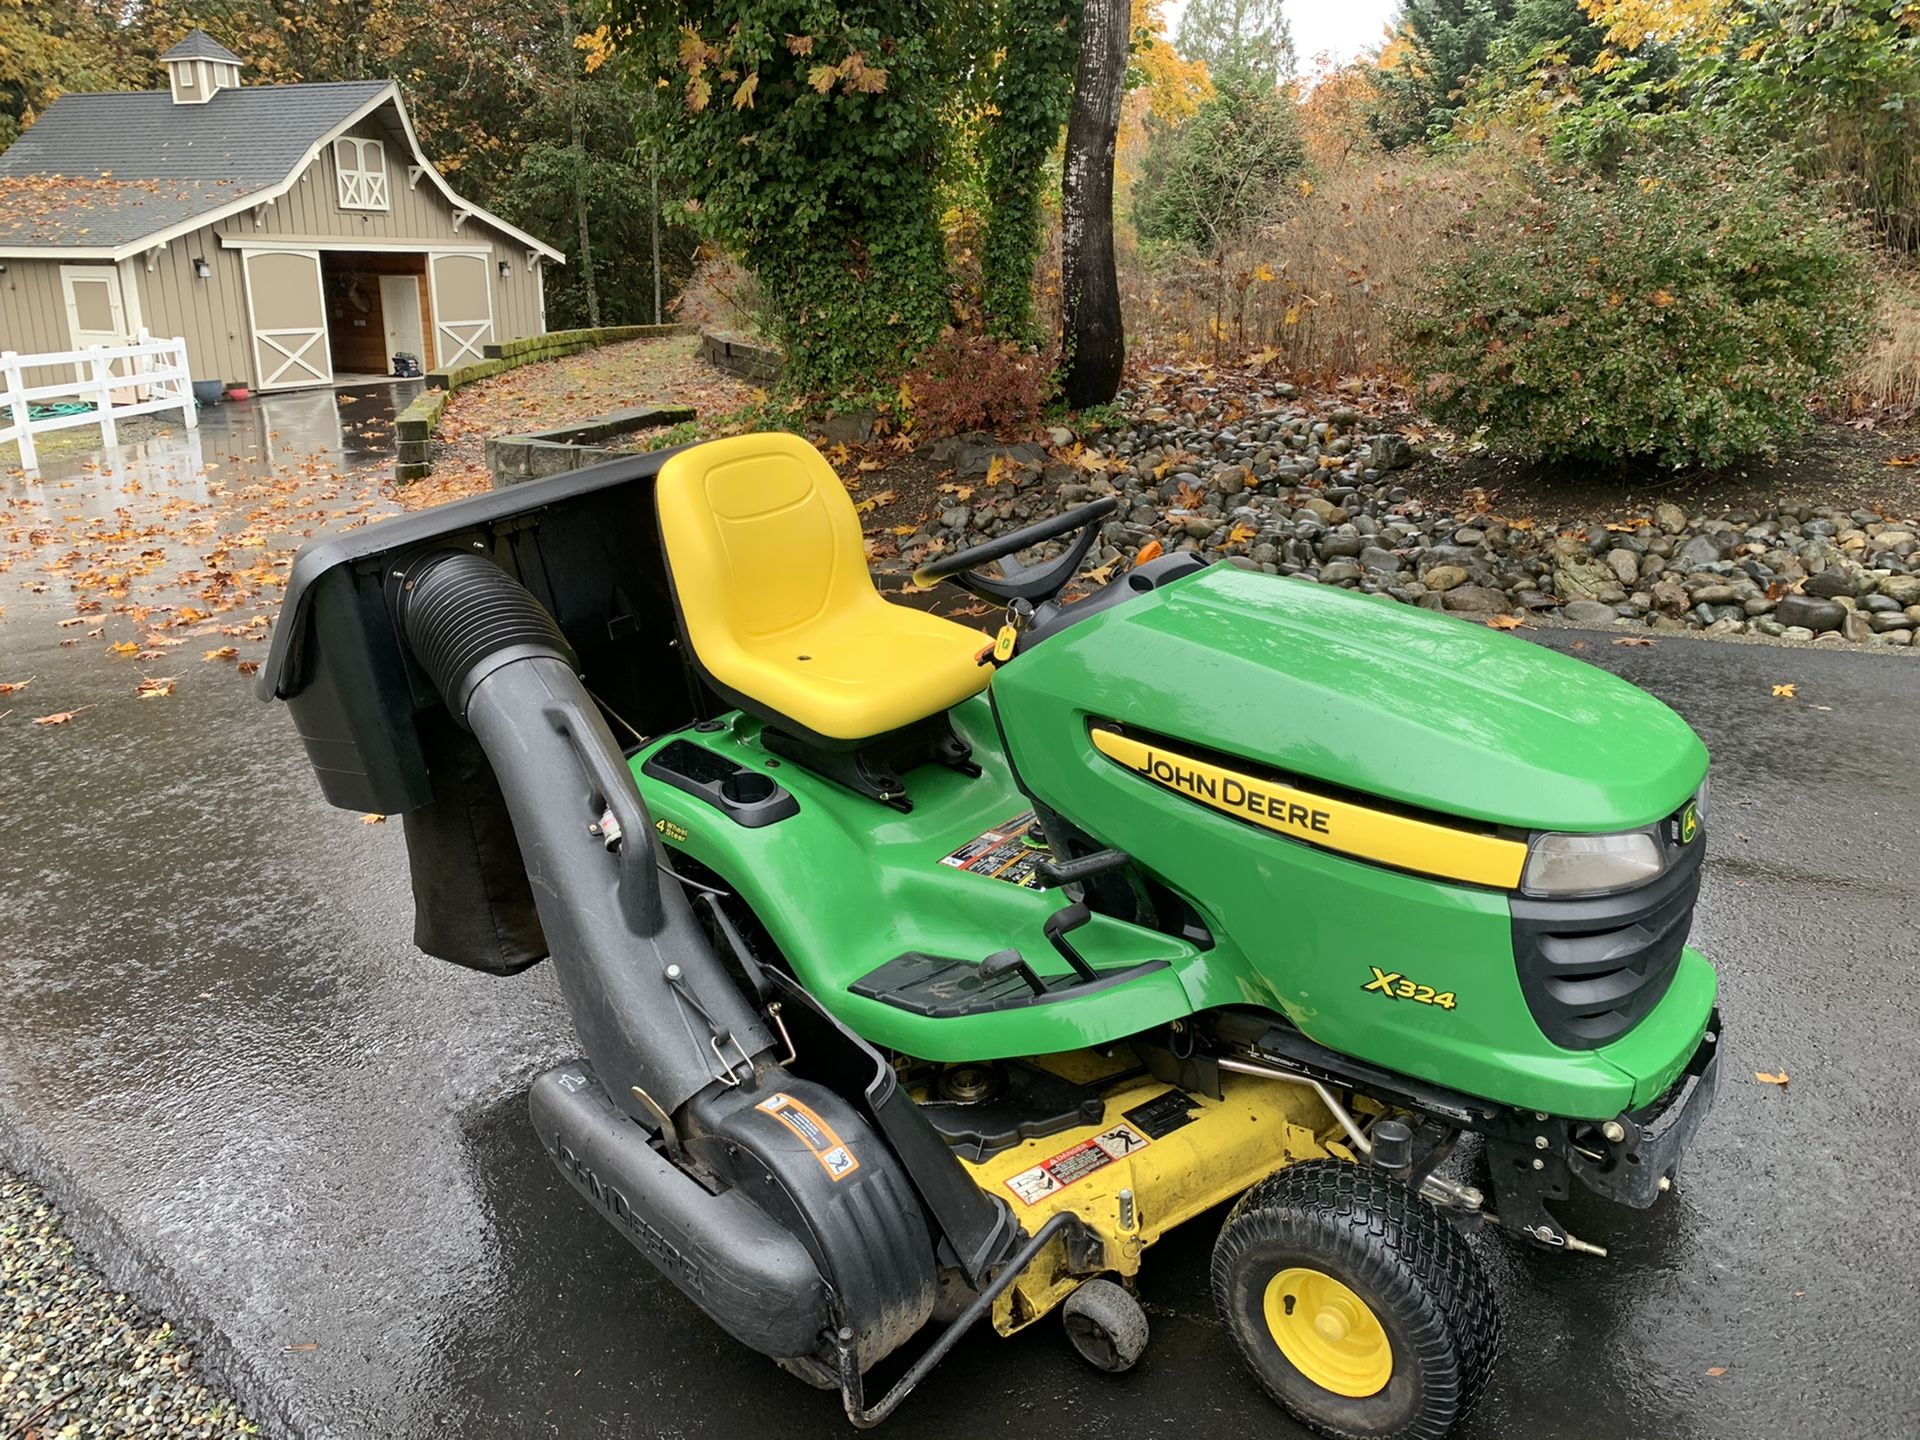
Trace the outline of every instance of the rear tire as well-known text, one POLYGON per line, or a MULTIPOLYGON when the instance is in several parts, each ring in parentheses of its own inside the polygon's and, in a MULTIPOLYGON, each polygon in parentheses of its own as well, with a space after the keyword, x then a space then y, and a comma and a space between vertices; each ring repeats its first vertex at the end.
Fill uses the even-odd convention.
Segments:
POLYGON ((1099 1369, 1115 1374, 1131 1369, 1143 1353, 1149 1340, 1149 1324, 1140 1303, 1120 1285, 1103 1277, 1086 1281, 1068 1297, 1063 1306, 1063 1322, 1068 1338, 1081 1357, 1099 1369))
POLYGON ((1243 1357, 1272 1397, 1306 1425, 1338 1440, 1438 1440, 1473 1408, 1489 1382, 1501 1328, 1493 1292, 1470 1247, 1437 1210, 1398 1181, 1368 1168, 1340 1161, 1313 1161, 1286 1168, 1247 1192, 1231 1211, 1215 1247, 1211 1274, 1215 1302, 1243 1357))

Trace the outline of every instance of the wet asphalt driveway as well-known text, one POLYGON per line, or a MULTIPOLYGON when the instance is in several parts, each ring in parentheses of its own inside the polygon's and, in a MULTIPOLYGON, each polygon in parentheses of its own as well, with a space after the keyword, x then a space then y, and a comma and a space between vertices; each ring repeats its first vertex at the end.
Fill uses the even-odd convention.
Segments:
MULTIPOLYGON (((529 1077, 571 1051, 565 1016, 545 966, 509 980, 472 975, 415 953, 400 825, 372 825, 323 805, 283 710, 259 705, 229 666, 190 670, 172 697, 146 704, 96 646, 69 646, 16 574, 0 578, 0 682, 34 675, 34 699, 0 727, 0 1157, 44 1183, 115 1282, 173 1314, 254 1414, 280 1433, 317 1437, 843 1436, 837 1405, 727 1341, 574 1196, 538 1151, 523 1112, 529 1077), (29 727, 57 694, 72 724, 29 727)), ((1909 657, 1668 640, 1641 649, 1564 631, 1547 637, 1650 687, 1699 728, 1715 754, 1713 859, 1694 938, 1720 964, 1730 1046, 1719 1102, 1674 1197, 1648 1218, 1581 1204, 1568 1212, 1575 1233, 1613 1248, 1607 1261, 1529 1253, 1484 1237, 1509 1315, 1499 1374, 1467 1437, 1893 1437, 1920 1434, 1920 1314, 1912 1255, 1920 1022, 1920 664, 1909 657), (1788 1072, 1788 1089, 1754 1083, 1754 1070, 1788 1072)), ((888 1425, 896 1435, 1297 1435, 1234 1362, 1205 1292, 1211 1225, 1201 1221, 1155 1253, 1143 1283, 1155 1338, 1139 1370, 1114 1379, 1077 1362, 1053 1323, 1011 1342, 970 1338, 888 1425)))

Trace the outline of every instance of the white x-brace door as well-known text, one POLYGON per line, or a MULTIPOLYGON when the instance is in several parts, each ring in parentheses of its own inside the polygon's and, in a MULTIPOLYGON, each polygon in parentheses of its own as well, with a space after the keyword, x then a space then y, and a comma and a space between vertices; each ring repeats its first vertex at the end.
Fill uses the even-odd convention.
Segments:
POLYGON ((243 256, 258 387, 261 391, 330 384, 333 378, 319 253, 315 251, 275 251, 245 251, 243 256))
POLYGON ((492 291, 492 262, 486 254, 439 252, 429 257, 437 368, 444 370, 483 359, 483 346, 493 340, 492 291))

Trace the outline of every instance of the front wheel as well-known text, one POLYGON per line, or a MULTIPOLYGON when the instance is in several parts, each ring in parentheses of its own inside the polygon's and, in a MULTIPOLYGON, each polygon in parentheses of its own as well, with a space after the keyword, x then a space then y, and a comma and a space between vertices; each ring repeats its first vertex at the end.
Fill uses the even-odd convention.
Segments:
POLYGON ((1212 1286, 1215 1302, 1244 1359, 1276 1401, 1313 1429, 1342 1440, 1437 1440, 1469 1413, 1488 1383, 1498 1343, 1499 1317, 1491 1288, 1468 1244, 1437 1211, 1397 1180, 1365 1167, 1338 1161, 1315 1161, 1287 1167, 1246 1193, 1230 1213, 1213 1251, 1212 1286))

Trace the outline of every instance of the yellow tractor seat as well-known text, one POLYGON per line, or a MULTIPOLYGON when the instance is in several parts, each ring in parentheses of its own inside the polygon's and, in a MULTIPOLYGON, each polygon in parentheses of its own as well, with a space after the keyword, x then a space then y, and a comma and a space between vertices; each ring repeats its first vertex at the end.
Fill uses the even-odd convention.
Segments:
POLYGON ((872 582, 856 508, 830 465, 806 440, 781 432, 721 439, 684 450, 664 463, 655 483, 658 517, 682 625, 699 669, 727 698, 773 722, 828 743, 855 744, 939 714, 987 686, 991 671, 978 660, 989 639, 980 631, 882 599, 872 582))

